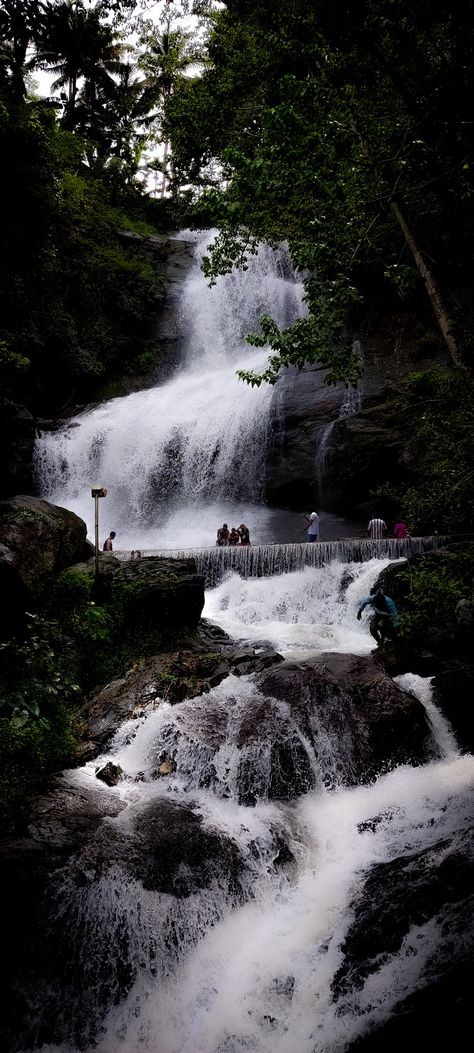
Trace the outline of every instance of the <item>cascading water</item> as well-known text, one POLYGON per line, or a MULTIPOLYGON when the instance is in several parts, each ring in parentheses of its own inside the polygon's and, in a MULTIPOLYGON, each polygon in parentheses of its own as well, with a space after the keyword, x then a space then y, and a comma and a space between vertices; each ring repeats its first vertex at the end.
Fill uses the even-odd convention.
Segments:
MULTIPOLYGON (((315 460, 315 472, 319 493, 324 494, 324 484, 327 476, 331 437, 338 422, 356 413, 360 410, 362 402, 362 391, 361 382, 357 387, 345 389, 337 417, 326 424, 322 427, 319 434, 315 460)), ((360 341, 355 339, 353 346, 354 353, 360 357, 362 353, 360 341)))
POLYGON ((252 523, 259 514, 264 477, 265 449, 272 391, 268 384, 255 389, 236 379, 237 368, 260 370, 268 353, 249 348, 244 339, 247 332, 257 329, 260 314, 269 313, 285 328, 303 313, 302 287, 293 272, 284 248, 274 251, 264 245, 249 261, 247 269, 219 278, 215 287, 209 288, 199 266, 210 240, 209 232, 196 243, 194 266, 182 287, 179 314, 183 360, 172 379, 152 389, 113 400, 74 418, 64 430, 42 435, 36 446, 36 473, 41 494, 56 503, 73 509, 92 527, 90 487, 99 481, 108 488, 108 496, 101 509, 104 537, 111 527, 119 531, 119 548, 150 548, 209 543, 222 519, 239 524, 243 519, 252 523))
MULTIPOLYGON (((442 960, 452 955, 452 935, 460 929, 468 952, 469 918, 461 914, 450 869, 448 901, 438 897, 429 911, 426 869, 454 865, 466 850, 465 832, 472 810, 473 758, 460 755, 452 731, 432 701, 430 682, 411 675, 399 678, 399 687, 419 699, 426 709, 430 731, 424 763, 415 768, 405 764, 363 786, 347 785, 348 739, 328 734, 324 708, 305 711, 291 700, 264 696, 252 676, 231 676, 205 695, 174 706, 159 700, 120 728, 105 755, 66 776, 86 796, 99 766, 111 760, 123 768, 128 779, 110 791, 123 810, 103 823, 94 841, 58 872, 50 890, 53 931, 61 933, 57 981, 46 980, 31 1005, 34 1034, 41 1034, 46 1014, 58 1045, 41 1047, 44 1053, 141 1053, 337 1053, 349 1050, 356 1039, 391 1015, 398 1004, 433 981, 442 960), (414 919, 384 953, 361 955, 352 966, 348 950, 360 896, 366 916, 376 915, 381 900, 410 895, 415 904, 423 891, 421 909, 411 908, 414 919), (276 753, 292 766, 303 788, 299 795, 281 792, 282 769, 275 773, 276 753), (157 774, 163 756, 172 757, 175 770, 163 779, 157 774), (179 860, 172 883, 168 876, 173 855, 179 860)), ((365 622, 356 620, 357 605, 390 560, 376 559, 362 563, 334 562, 274 576, 244 579, 233 573, 207 594, 205 615, 258 650, 262 640, 271 640, 286 657, 335 652, 366 656, 373 645, 365 622)), ((31 1039, 21 1048, 39 1048, 31 1039)))
MULTIPOLYGON (((53 872, 42 907, 46 916, 20 997, 21 1013, 15 1050, 76 1053, 345 1053, 361 1035, 388 1018, 402 1001, 428 987, 451 954, 453 933, 459 933, 469 954, 469 923, 455 866, 466 857, 466 829, 472 812, 473 758, 460 755, 453 733, 433 702, 430 682, 411 675, 400 678, 393 690, 416 696, 427 714, 423 759, 374 776, 368 785, 355 785, 354 759, 363 750, 368 724, 357 726, 358 710, 336 681, 310 706, 304 692, 285 699, 250 675, 231 675, 204 695, 170 707, 165 692, 148 705, 149 684, 134 702, 144 708, 122 726, 104 755, 65 776, 67 789, 88 802, 92 793, 115 803, 94 835, 53 872), (377 932, 379 902, 388 896, 387 913, 408 889, 415 905, 399 939, 372 951, 365 944, 350 962, 359 905, 377 932), (449 897, 418 905, 428 870, 449 867, 449 897), (95 770, 110 760, 121 766, 127 778, 110 791, 95 779, 95 770), (330 734, 329 710, 339 731, 330 734)), ((223 279, 209 291, 197 267, 206 239, 196 248, 196 269, 185 282, 181 302, 183 362, 173 378, 157 388, 116 400, 76 417, 77 427, 45 436, 38 442, 37 463, 42 493, 91 521, 90 484, 98 481, 108 487, 101 528, 120 528, 120 548, 165 549, 209 544, 219 521, 258 518, 271 390, 247 388, 234 378, 239 364, 258 369, 266 354, 247 349, 242 341, 263 309, 287 325, 301 312, 301 291, 283 254, 263 249, 242 274, 223 279)), ((257 656, 270 641, 298 672, 323 654, 339 660, 348 652, 362 663, 373 647, 365 619, 356 620, 356 607, 390 560, 406 554, 396 541, 373 543, 364 540, 355 546, 291 545, 195 553, 210 585, 204 614, 257 656)))

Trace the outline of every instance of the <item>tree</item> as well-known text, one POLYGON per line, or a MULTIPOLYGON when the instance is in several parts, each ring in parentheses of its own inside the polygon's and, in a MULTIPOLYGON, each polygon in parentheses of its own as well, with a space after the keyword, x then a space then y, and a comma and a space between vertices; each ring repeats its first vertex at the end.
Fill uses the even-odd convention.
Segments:
MULTIPOLYGON (((137 64, 144 75, 144 84, 158 108, 152 117, 162 124, 165 111, 170 98, 189 67, 198 60, 199 54, 193 42, 191 33, 179 28, 171 29, 171 14, 167 14, 165 28, 161 31, 149 22, 143 25, 139 43, 142 50, 137 64)), ((166 135, 163 144, 161 197, 165 195, 169 177, 168 173, 170 144, 166 135)))
POLYGON ((0 83, 5 82, 10 89, 13 99, 17 102, 22 101, 26 95, 25 76, 31 64, 27 59, 28 50, 38 33, 44 13, 45 5, 39 0, 2 0, 0 7, 0 83))
POLYGON ((47 9, 38 48, 37 63, 40 68, 49 70, 57 75, 52 90, 66 88, 66 93, 62 95, 65 104, 63 122, 65 127, 71 130, 75 128, 77 120, 77 103, 80 79, 85 78, 85 97, 89 106, 93 105, 101 88, 110 81, 111 74, 119 71, 123 47, 117 38, 117 33, 112 26, 102 21, 100 11, 86 8, 81 0, 62 0, 47 9))
POLYGON ((440 330, 455 366, 469 356, 469 346, 449 298, 454 277, 462 286, 472 239, 470 160, 473 126, 467 114, 473 86, 471 51, 472 0, 461 0, 448 12, 444 4, 422 0, 367 0, 357 5, 289 0, 283 5, 230 0, 215 17, 203 78, 178 90, 168 106, 168 125, 180 180, 196 182, 212 158, 218 159, 228 183, 225 193, 209 192, 205 206, 213 208, 222 232, 206 265, 211 277, 251 251, 255 238, 288 239, 295 264, 308 272, 306 295, 310 316, 282 335, 270 319, 264 319, 259 343, 270 343, 274 353, 263 378, 274 381, 284 365, 320 362, 330 367, 329 379, 353 381, 356 367, 346 328, 357 303, 375 287, 386 298, 394 288, 402 295, 424 283, 440 330))

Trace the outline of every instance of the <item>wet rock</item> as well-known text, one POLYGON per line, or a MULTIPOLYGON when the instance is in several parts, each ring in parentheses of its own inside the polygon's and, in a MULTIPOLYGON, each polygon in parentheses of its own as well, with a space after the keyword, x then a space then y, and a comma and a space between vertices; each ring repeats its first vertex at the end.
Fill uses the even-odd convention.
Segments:
POLYGON ((474 752, 474 667, 459 663, 445 663, 433 679, 433 700, 438 705, 451 724, 460 747, 466 751, 474 752))
POLYGON ((324 372, 300 373, 294 370, 286 371, 284 384, 276 388, 279 396, 273 403, 277 408, 272 423, 272 433, 266 457, 265 476, 266 497, 271 504, 291 507, 312 504, 315 499, 315 455, 324 428, 339 416, 340 409, 346 395, 345 387, 324 385, 324 372))
POLYGON ((123 779, 125 774, 122 768, 118 765, 109 762, 102 768, 96 770, 96 778, 100 780, 110 787, 117 785, 117 783, 123 779))
POLYGON ((416 989, 395 1006, 389 1019, 350 1045, 351 1053, 366 1053, 382 1049, 395 1052, 401 1048, 414 1050, 426 1047, 439 1051, 450 1048, 460 1019, 470 1019, 472 994, 474 937, 472 918, 472 893, 474 874, 472 830, 463 830, 419 853, 374 866, 368 875, 351 910, 355 917, 342 946, 343 962, 332 984, 338 1011, 342 1013, 347 1005, 353 1007, 357 992, 367 982, 377 985, 376 977, 393 955, 399 953, 404 941, 414 940, 412 955, 416 956, 416 943, 423 955, 423 932, 426 925, 428 950, 416 989))
POLYGON ((34 608, 44 595, 55 575, 87 554, 90 547, 86 541, 86 524, 72 512, 37 498, 25 496, 16 496, 0 503, 0 585, 2 594, 1 617, 4 631, 10 633, 15 622, 21 617, 25 610, 34 608))
MULTIPOLYGON (((32 802, 30 820, 22 835, 2 841, 0 845, 0 896, 5 908, 2 926, 2 950, 8 971, 4 992, 8 992, 0 1016, 0 1046, 2 1050, 21 1048, 21 1037, 32 1009, 31 1023, 34 1029, 36 983, 41 981, 43 967, 47 976, 50 963, 60 956, 63 949, 51 935, 47 903, 51 883, 89 838, 93 838, 105 817, 116 818, 125 805, 102 784, 91 779, 73 785, 66 777, 59 777, 50 793, 32 802)), ((64 948, 72 949, 67 931, 62 933, 64 948)), ((59 1008, 51 1012, 52 1023, 59 1008)))
POLYGON ((266 460, 266 496, 271 505, 304 507, 319 501, 327 509, 352 509, 353 514, 366 516, 374 489, 388 480, 406 482, 416 467, 417 451, 410 448, 412 407, 403 394, 403 382, 413 370, 430 368, 435 361, 444 361, 444 351, 437 342, 428 350, 422 328, 412 314, 385 314, 379 330, 372 318, 370 330, 361 341, 363 375, 352 407, 345 388, 324 385, 324 371, 287 372, 273 402, 272 430, 266 460), (315 459, 323 441, 325 445, 325 464, 317 481, 315 477, 315 459))
POLYGON ((313 788, 359 785, 402 763, 420 764, 437 753, 422 703, 403 691, 369 658, 339 655, 326 655, 299 663, 284 662, 254 676, 241 687, 230 683, 223 691, 185 701, 162 730, 173 758, 177 760, 181 779, 188 788, 212 787, 216 796, 237 798, 241 804, 252 805, 267 799, 292 800, 313 788))
POLYGON ((86 727, 83 759, 89 759, 103 747, 124 720, 137 716, 147 707, 157 705, 163 700, 173 704, 208 693, 232 673, 238 675, 260 671, 284 660, 268 645, 264 647, 247 649, 235 648, 235 644, 220 630, 215 634, 202 633, 198 631, 195 637, 182 637, 183 650, 168 652, 139 661, 123 678, 114 681, 92 695, 81 710, 81 715, 86 727))
MULTIPOLYGON (((379 774, 403 763, 419 764, 426 760, 433 746, 424 708, 418 701, 398 688, 371 658, 340 654, 327 654, 304 663, 286 662, 256 679, 261 694, 285 703, 321 765, 326 785, 337 784, 354 785, 373 779, 379 774)), ((280 767, 286 782, 290 779, 293 762, 288 755, 288 741, 278 752, 280 767)))
POLYGON ((230 890, 236 891, 238 876, 242 866, 237 847, 231 840, 220 833, 206 829, 201 819, 186 805, 160 798, 135 814, 126 828, 104 823, 94 839, 81 854, 80 865, 82 871, 86 870, 92 882, 118 866, 124 874, 141 882, 146 889, 151 889, 180 898, 185 898, 215 881, 221 882, 230 890))
MULTIPOLYGON (((180 939, 194 940, 197 932, 193 907, 188 922, 179 901, 212 886, 211 902, 216 921, 227 903, 238 903, 244 898, 239 880, 242 864, 237 847, 229 837, 208 829, 190 807, 159 799, 119 823, 113 821, 126 806, 103 785, 83 777, 79 786, 60 779, 55 791, 38 801, 26 835, 0 847, 0 891, 9 907, 2 931, 2 942, 11 988, 0 1026, 3 1050, 9 1048, 14 1035, 14 1048, 31 1048, 40 1033, 42 1042, 64 1043, 79 1048, 94 1042, 106 1011, 127 993, 137 974, 138 957, 155 976, 166 948, 167 959, 174 958, 180 939), (161 892, 166 896, 158 912, 145 913, 150 902, 143 890, 161 892), (142 942, 137 956, 136 925, 142 942)), ((202 908, 204 920, 209 909, 204 900, 202 908)))

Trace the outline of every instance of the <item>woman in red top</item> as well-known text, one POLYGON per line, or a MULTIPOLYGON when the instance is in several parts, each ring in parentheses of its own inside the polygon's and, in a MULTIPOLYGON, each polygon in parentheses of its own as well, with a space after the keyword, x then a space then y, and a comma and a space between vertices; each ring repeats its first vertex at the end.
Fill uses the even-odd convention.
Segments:
POLYGON ((394 534, 395 538, 399 540, 409 538, 410 536, 408 529, 405 523, 400 520, 395 525, 394 530, 394 534))

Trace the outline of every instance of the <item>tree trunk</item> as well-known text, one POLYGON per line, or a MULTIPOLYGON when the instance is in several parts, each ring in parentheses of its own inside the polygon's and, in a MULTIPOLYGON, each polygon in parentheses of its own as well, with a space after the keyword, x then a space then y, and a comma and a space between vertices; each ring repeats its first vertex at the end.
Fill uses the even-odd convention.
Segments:
POLYGON ((393 199, 390 203, 390 207, 401 228, 408 246, 412 254, 418 269, 423 279, 438 325, 442 333, 450 355, 455 367, 464 368, 461 359, 455 336, 453 323, 449 315, 440 286, 426 262, 425 258, 412 229, 405 218, 398 203, 393 199))
POLYGON ((167 163, 169 147, 169 143, 167 140, 164 144, 163 165, 163 174, 161 192, 161 198, 163 198, 165 194, 166 189, 167 173, 167 163))

